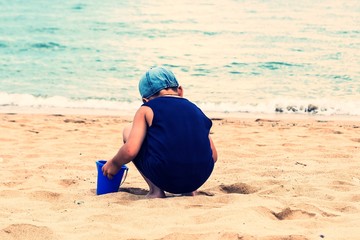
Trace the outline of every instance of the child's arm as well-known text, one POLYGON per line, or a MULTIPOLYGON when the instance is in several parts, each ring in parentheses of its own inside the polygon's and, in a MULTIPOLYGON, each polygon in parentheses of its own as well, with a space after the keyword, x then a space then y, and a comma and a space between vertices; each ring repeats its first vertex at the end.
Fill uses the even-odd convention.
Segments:
POLYGON ((143 106, 139 108, 134 117, 133 124, 128 138, 126 142, 119 150, 115 156, 103 166, 102 170, 104 175, 111 179, 120 169, 123 165, 128 163, 134 159, 137 155, 140 149, 146 134, 147 128, 146 117, 151 109, 143 106))

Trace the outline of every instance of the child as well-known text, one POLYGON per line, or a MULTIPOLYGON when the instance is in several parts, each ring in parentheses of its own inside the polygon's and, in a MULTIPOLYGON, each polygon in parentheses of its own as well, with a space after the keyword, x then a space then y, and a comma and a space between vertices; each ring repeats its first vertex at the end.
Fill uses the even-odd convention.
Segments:
POLYGON ((124 144, 113 158, 104 165, 102 169, 104 175, 111 179, 119 170, 121 166, 132 161, 146 181, 149 186, 148 198, 162 198, 166 196, 164 191, 176 194, 194 195, 196 190, 205 183, 211 174, 217 159, 217 151, 209 134, 212 123, 197 106, 183 97, 183 89, 171 71, 163 67, 155 67, 147 71, 139 81, 139 90, 144 104, 138 109, 134 117, 132 126, 124 129, 123 134, 124 144))

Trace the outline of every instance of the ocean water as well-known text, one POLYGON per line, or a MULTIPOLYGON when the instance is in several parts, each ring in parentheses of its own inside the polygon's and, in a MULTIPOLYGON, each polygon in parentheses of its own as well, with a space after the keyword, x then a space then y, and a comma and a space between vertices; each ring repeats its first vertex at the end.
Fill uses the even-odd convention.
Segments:
POLYGON ((108 0, 104 1, 86 0, 48 1, 0 0, 0 108, 14 109, 19 108, 35 109, 44 108, 87 109, 94 112, 106 109, 120 113, 124 111, 134 111, 142 104, 137 87, 139 78, 149 67, 161 65, 171 68, 185 90, 185 97, 193 101, 206 111, 228 113, 246 112, 255 113, 309 114, 330 115, 351 115, 360 116, 360 0, 305 0, 299 1, 277 0, 247 0, 201 1, 179 0, 150 1, 146 0, 130 1, 108 0))

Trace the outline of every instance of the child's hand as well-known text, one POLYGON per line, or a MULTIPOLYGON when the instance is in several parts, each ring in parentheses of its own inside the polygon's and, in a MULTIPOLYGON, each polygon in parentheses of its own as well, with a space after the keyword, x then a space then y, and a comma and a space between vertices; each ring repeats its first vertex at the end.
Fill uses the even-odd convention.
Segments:
POLYGON ((121 168, 121 166, 119 166, 115 163, 113 162, 115 161, 109 160, 111 161, 107 161, 105 165, 102 168, 103 175, 109 178, 110 179, 112 179, 114 175, 116 175, 121 168))

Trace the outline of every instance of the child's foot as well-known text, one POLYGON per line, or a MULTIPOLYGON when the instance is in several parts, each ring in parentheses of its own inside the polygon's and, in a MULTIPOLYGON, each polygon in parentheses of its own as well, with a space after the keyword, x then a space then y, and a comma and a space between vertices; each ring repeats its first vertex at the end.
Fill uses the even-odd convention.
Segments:
POLYGON ((146 196, 146 198, 165 198, 166 196, 164 192, 165 191, 159 190, 161 191, 150 191, 146 196))

